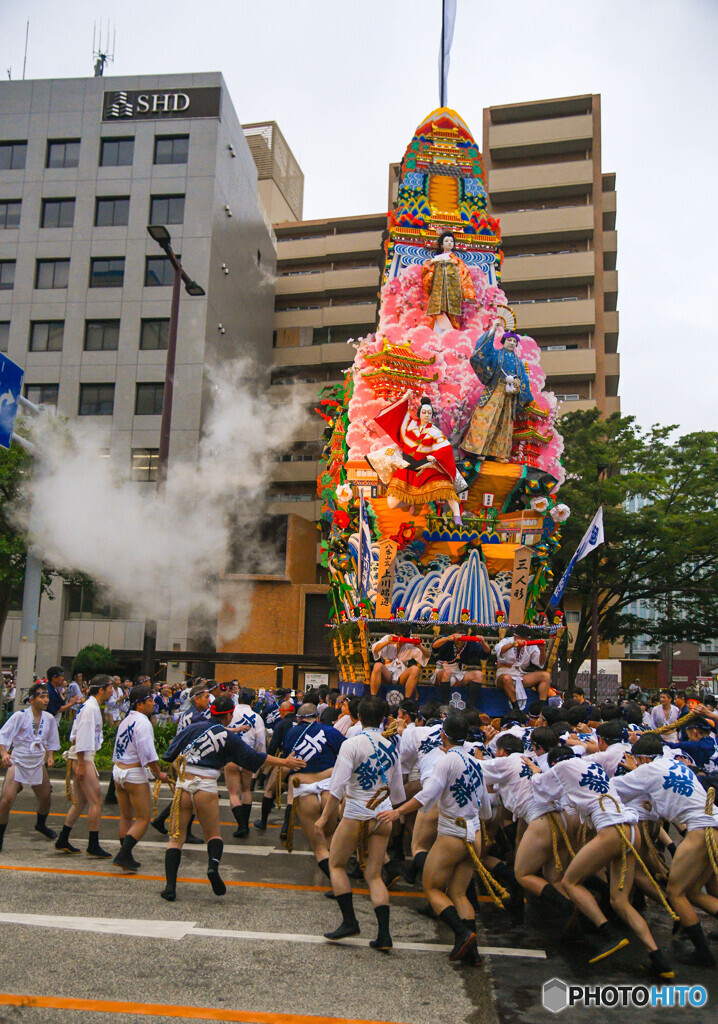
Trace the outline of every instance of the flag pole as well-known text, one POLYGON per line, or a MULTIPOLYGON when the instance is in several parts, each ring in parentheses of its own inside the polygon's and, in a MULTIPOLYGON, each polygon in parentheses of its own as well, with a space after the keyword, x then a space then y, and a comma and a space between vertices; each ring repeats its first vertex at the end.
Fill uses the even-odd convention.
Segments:
POLYGON ((599 558, 598 549, 593 552, 592 606, 590 660, 590 700, 594 707, 597 700, 598 652, 598 627, 599 623, 598 608, 598 572, 599 558))
POLYGON ((445 6, 446 0, 442 0, 442 15, 441 38, 441 50, 440 73, 440 107, 445 107, 445 6))

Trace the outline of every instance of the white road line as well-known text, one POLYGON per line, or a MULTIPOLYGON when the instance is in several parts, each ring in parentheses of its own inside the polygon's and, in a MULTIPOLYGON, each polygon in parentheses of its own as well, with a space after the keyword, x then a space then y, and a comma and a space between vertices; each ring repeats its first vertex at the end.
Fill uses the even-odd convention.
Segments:
MULTIPOLYGON (((289 855, 285 849, 276 849, 266 846, 246 846, 224 845, 223 855, 231 854, 236 855, 260 856, 265 857, 271 855, 289 855)), ((140 849, 154 848, 164 851, 167 843, 141 840, 137 845, 140 849)), ((183 848, 183 853, 195 851, 200 852, 207 851, 207 846, 203 844, 186 844, 183 848)), ((120 840, 103 838, 100 842, 106 846, 120 846, 120 840)), ((313 856, 312 851, 294 850, 291 856, 313 856)))
MULTIPOLYGON (((197 927, 195 922, 168 920, 148 920, 109 918, 92 918, 6 913, 0 913, 0 922, 10 924, 142 937, 178 940, 195 936, 245 940, 326 945, 331 944, 323 936, 314 934, 259 932, 197 927)), ((544 950, 485 946, 479 946, 479 952, 486 955, 546 959, 544 950)), ((451 946, 438 943, 420 943, 394 942, 394 949, 412 952, 426 952, 445 953, 451 950, 451 946)), ((367 948, 370 940, 353 937, 333 944, 367 948)))

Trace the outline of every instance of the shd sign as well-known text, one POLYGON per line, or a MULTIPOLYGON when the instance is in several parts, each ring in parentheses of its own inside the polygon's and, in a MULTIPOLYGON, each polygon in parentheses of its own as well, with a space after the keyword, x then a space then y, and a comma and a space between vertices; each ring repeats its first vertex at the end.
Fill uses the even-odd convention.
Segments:
POLYGON ((221 89, 217 87, 170 91, 109 91, 105 93, 102 120, 106 122, 149 119, 164 119, 218 117, 220 113, 220 99, 221 89))

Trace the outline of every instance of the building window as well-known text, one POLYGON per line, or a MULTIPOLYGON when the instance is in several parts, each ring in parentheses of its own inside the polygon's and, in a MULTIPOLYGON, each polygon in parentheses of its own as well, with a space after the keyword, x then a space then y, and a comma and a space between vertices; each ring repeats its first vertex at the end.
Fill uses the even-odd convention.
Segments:
POLYGON ((131 616, 129 609, 118 601, 111 599, 109 595, 89 586, 69 585, 64 588, 67 595, 66 619, 89 618, 127 619, 131 616))
POLYGON ((9 339, 10 321, 0 321, 0 352, 4 353, 8 352, 9 339))
POLYGON ((115 384, 111 383, 103 384, 80 384, 78 415, 111 416, 113 412, 115 384))
POLYGON ((169 322, 168 318, 160 319, 143 319, 141 324, 140 345, 140 350, 166 350, 168 346, 169 322))
POLYGON ((47 151, 46 168, 77 168, 79 163, 80 140, 49 140, 47 147, 47 151))
POLYGON ((153 382, 149 383, 137 383, 136 390, 135 415, 160 415, 162 411, 164 384, 163 382, 153 382))
POLYGON ((167 286, 173 284, 174 274, 174 268, 169 258, 165 256, 160 257, 146 257, 145 286, 151 287, 156 286, 167 286))
POLYGON ((139 482, 151 482, 157 480, 157 474, 159 454, 159 449, 141 448, 132 449, 131 480, 139 482))
POLYGON ((129 217, 129 197, 107 197, 103 198, 98 198, 96 202, 95 219, 95 226, 127 226, 129 217))
POLYGON ((0 290, 12 290, 14 285, 15 271, 15 260, 0 260, 0 290))
POLYGON ((85 328, 84 351, 115 351, 118 349, 120 320, 87 320, 85 328))
POLYGON ((184 207, 185 199, 184 195, 168 195, 164 196, 155 196, 151 197, 149 223, 153 225, 182 224, 184 219, 184 207))
POLYGON ((186 164, 188 160, 189 135, 182 135, 180 136, 158 136, 155 140, 154 164, 186 164))
POLYGON ((0 203, 0 229, 7 229, 18 228, 20 223, 21 204, 21 200, 2 200, 0 203))
POLYGON ((566 611, 566 622, 569 623, 575 624, 580 622, 581 616, 580 611, 566 611))
POLYGON ((49 199, 43 200, 42 206, 41 225, 42 228, 64 228, 73 226, 75 207, 75 198, 70 199, 49 199))
POLYGON ((30 326, 30 343, 29 347, 31 352, 55 352, 62 351, 64 330, 64 321, 33 321, 30 326))
POLYGON ((112 138, 102 139, 101 143, 100 160, 100 166, 131 166, 133 162, 134 140, 133 136, 123 138, 112 138))
POLYGON ((13 170, 24 169, 26 165, 26 160, 27 144, 24 140, 20 142, 4 142, 0 143, 0 170, 13 170))
POLYGON ((37 405, 47 405, 56 407, 58 402, 59 385, 55 383, 51 384, 43 383, 45 384, 29 384, 25 385, 25 397, 31 402, 37 405))
POLYGON ((35 289, 63 289, 68 287, 70 259, 48 259, 46 260, 37 260, 35 285, 35 289))
POLYGON ((91 259, 90 277, 89 286, 108 288, 122 287, 124 276, 125 260, 122 256, 117 258, 95 258, 91 259))

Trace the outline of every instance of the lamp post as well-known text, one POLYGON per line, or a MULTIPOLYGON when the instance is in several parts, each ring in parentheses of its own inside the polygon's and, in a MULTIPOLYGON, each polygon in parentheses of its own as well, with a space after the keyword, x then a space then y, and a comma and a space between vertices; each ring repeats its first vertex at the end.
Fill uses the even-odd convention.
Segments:
MULTIPOLYGON (((150 236, 158 244, 172 264, 174 272, 163 397, 157 470, 157 490, 161 493, 166 482, 169 455, 178 322, 181 288, 182 282, 188 295, 195 297, 200 297, 206 294, 204 289, 187 275, 171 246, 171 235, 164 225, 149 225, 147 229, 150 236)), ((145 625, 142 665, 142 671, 154 679, 154 665, 156 645, 156 621, 148 621, 145 625)))
POLYGON ((164 252, 172 264, 174 273, 168 340, 161 420, 157 472, 157 490, 162 490, 166 481, 168 464, 171 426, 178 322, 181 284, 184 283, 187 294, 194 297, 200 297, 205 295, 204 289, 187 275, 171 246, 171 235, 164 225, 149 225, 147 231, 164 252))

